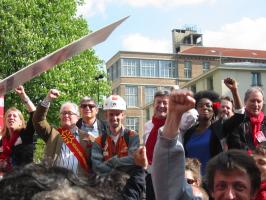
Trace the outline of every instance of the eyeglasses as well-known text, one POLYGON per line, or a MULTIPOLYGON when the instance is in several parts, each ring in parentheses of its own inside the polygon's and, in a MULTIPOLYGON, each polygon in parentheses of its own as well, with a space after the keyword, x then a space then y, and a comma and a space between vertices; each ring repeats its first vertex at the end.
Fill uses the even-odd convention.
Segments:
POLYGON ((195 183, 197 181, 194 179, 188 179, 187 177, 187 183, 191 185, 195 183))
POLYGON ((63 115, 77 115, 77 114, 71 111, 64 111, 59 114, 63 115))
POLYGON ((80 107, 84 109, 84 108, 89 107, 91 109, 95 108, 96 106, 97 105, 89 104, 81 104, 80 107))

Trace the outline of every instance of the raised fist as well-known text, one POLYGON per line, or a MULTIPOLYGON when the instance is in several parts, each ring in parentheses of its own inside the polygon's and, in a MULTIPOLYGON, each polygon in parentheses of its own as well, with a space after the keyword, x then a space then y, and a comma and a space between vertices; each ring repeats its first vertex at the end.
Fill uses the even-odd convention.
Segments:
POLYGON ((168 114, 181 114, 181 115, 187 111, 195 107, 195 100, 191 91, 185 90, 172 90, 174 91, 170 94, 169 103, 168 114))
POLYGON ((60 94, 59 90, 55 89, 50 89, 50 90, 47 95, 48 98, 52 100, 57 98, 61 95, 60 94))

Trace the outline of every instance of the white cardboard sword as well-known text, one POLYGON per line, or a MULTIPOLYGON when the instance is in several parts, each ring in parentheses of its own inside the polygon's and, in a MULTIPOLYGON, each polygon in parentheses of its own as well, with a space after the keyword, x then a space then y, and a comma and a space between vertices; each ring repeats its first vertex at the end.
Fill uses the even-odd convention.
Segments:
POLYGON ((4 95, 9 91, 39 75, 44 72, 58 64, 85 50, 94 46, 106 40, 108 36, 112 33, 112 31, 129 17, 125 17, 99 30, 89 34, 63 47, 59 49, 44 57, 20 70, 4 79, 0 81, 0 96, 4 95))

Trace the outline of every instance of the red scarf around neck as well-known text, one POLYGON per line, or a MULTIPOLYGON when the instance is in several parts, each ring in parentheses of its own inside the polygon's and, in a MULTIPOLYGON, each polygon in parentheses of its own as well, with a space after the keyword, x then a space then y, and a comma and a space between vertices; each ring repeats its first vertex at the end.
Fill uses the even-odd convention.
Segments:
POLYGON ((11 160, 12 148, 17 140, 20 134, 18 131, 16 131, 12 133, 10 137, 7 137, 5 134, 2 138, 2 152, 0 154, 0 162, 1 167, 0 168, 4 167, 2 165, 5 163, 4 169, 2 169, 0 170, 7 171, 11 170, 11 160))
POLYGON ((262 112, 260 112, 259 115, 255 116, 248 114, 250 119, 252 130, 253 143, 256 147, 258 144, 257 136, 258 136, 261 129, 261 124, 264 118, 264 113, 262 112))
POLYGON ((165 124, 165 122, 166 118, 160 119, 153 116, 152 121, 153 125, 154 125, 150 133, 145 146, 146 146, 146 152, 149 165, 153 164, 152 163, 153 154, 155 145, 157 140, 158 130, 159 128, 165 124))

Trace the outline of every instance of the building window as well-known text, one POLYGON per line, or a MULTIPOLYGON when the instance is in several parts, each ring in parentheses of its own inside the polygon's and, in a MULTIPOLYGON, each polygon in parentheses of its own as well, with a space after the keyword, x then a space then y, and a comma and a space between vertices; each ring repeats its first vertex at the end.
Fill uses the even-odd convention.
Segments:
POLYGON ((112 65, 111 67, 107 69, 108 78, 111 82, 113 80, 112 77, 112 65))
POLYGON ((207 80, 207 90, 213 90, 213 77, 208 77, 207 80))
POLYGON ((151 117, 150 114, 151 116, 150 110, 148 107, 146 110, 146 121, 148 121, 152 118, 151 117))
POLYGON ((136 131, 137 133, 139 129, 139 119, 136 117, 126 117, 126 128, 132 130, 136 131))
POLYGON ((262 86, 261 79, 261 73, 259 72, 253 72, 251 73, 252 75, 252 81, 251 85, 254 86, 262 86))
POLYGON ((142 60, 140 61, 141 71, 141 76, 148 77, 158 77, 158 61, 156 60, 142 60))
POLYGON ((170 60, 163 60, 159 61, 159 77, 175 77, 176 71, 176 69, 175 62, 170 60))
POLYGON ((192 65, 191 61, 185 61, 184 64, 184 77, 187 78, 191 78, 192 76, 192 65))
POLYGON ((196 89, 196 85, 194 84, 195 85, 191 85, 191 91, 195 94, 197 92, 196 89))
POLYGON ((127 105, 129 107, 137 107, 138 103, 138 93, 137 86, 126 86, 125 91, 126 89, 125 94, 127 105))
POLYGON ((157 89, 156 87, 152 87, 146 86, 145 89, 145 104, 149 104, 149 103, 153 102, 155 91, 156 93, 157 89))
POLYGON ((118 77, 118 69, 117 62, 113 64, 112 69, 112 73, 113 73, 112 77, 113 79, 111 80, 116 80, 118 77))
POLYGON ((118 91, 119 93, 119 88, 117 88, 119 87, 115 88, 112 90, 112 94, 115 95, 119 95, 118 91))
POLYGON ((139 61, 140 63, 139 59, 130 59, 124 58, 122 59, 121 60, 121 65, 122 71, 122 75, 127 76, 139 76, 139 61))
POLYGON ((209 72, 210 67, 210 63, 208 62, 203 62, 202 69, 203 67, 203 73, 207 72, 208 70, 209 72))

